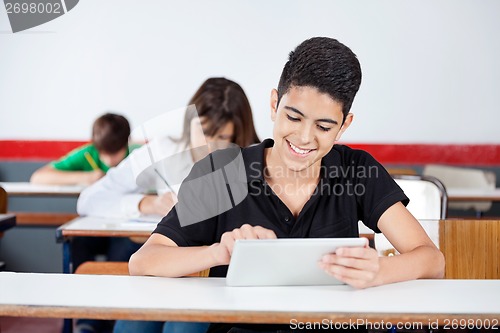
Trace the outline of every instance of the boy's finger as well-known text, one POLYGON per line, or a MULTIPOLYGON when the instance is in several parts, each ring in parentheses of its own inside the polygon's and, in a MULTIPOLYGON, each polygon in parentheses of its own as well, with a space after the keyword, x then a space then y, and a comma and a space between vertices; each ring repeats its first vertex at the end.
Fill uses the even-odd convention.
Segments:
POLYGON ((374 258, 363 258, 349 257, 339 256, 332 254, 322 256, 321 263, 328 265, 341 266, 351 268, 358 270, 367 271, 379 271, 379 265, 378 260, 371 260, 374 258))
POLYGON ((340 280, 347 283, 358 287, 364 284, 369 281, 371 281, 375 278, 376 274, 375 272, 367 270, 362 270, 344 266, 323 264, 321 268, 330 275, 331 275, 340 280))
POLYGON ((255 230, 255 227, 252 226, 248 224, 246 224, 242 226, 241 225, 240 230, 241 234, 243 239, 257 239, 258 237, 255 230))
POLYGON ((371 258, 374 254, 371 252, 373 252, 371 248, 361 247, 344 247, 342 248, 338 248, 335 252, 336 255, 346 257, 364 258, 365 259, 371 258))
POLYGON ((255 230, 256 234, 259 239, 276 239, 277 237, 274 231, 272 230, 257 226, 254 230, 255 230))
POLYGON ((228 239, 225 243, 226 247, 227 248, 230 255, 231 257, 234 248, 235 240, 234 238, 232 238, 228 239))

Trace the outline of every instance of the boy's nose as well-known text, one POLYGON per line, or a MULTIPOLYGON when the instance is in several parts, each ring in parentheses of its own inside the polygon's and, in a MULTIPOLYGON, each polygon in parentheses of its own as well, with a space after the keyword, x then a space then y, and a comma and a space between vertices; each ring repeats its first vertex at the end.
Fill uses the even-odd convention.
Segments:
POLYGON ((305 126, 301 129, 300 134, 300 140, 301 140, 300 144, 302 144, 302 145, 310 143, 312 140, 312 131, 309 126, 305 126))

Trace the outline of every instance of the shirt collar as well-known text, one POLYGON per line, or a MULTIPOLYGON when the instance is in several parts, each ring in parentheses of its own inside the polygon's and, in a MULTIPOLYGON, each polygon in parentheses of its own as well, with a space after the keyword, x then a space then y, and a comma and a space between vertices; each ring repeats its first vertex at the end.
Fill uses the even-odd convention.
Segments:
POLYGON ((342 161, 341 155, 337 148, 337 145, 334 145, 330 151, 330 152, 326 154, 323 158, 321 163, 321 167, 322 177, 328 179, 338 178, 340 173, 336 172, 340 167, 341 169, 342 161))

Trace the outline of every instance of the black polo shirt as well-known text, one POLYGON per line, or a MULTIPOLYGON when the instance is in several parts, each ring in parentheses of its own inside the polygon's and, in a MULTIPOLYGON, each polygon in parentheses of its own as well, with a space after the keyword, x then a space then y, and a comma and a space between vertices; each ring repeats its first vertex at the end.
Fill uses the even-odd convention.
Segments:
MULTIPOLYGON (((390 206, 401 200, 405 205, 410 201, 385 169, 368 153, 341 145, 335 145, 329 153, 323 158, 319 183, 315 191, 296 218, 287 207, 271 189, 264 179, 264 158, 265 148, 273 147, 274 141, 269 139, 257 145, 241 149, 241 155, 246 177, 243 181, 248 194, 242 199, 235 201, 231 198, 232 208, 224 208, 220 214, 215 213, 209 218, 200 218, 200 222, 181 227, 177 210, 179 204, 159 223, 155 231, 171 239, 179 246, 195 246, 210 245, 219 242, 223 233, 240 227, 244 224, 257 225, 273 230, 279 238, 317 238, 340 237, 359 237, 358 220, 362 221, 375 232, 380 232, 376 226, 380 217, 390 206)), ((209 181, 195 190, 187 190, 183 183, 179 192, 179 203, 183 203, 193 211, 201 210, 208 200, 212 203, 216 185, 209 181)), ((227 160, 220 150, 194 165, 186 180, 195 179, 206 172, 207 164, 212 170, 219 168, 213 161, 227 160)), ((210 276, 224 277, 227 271, 227 266, 211 268, 210 276)), ((228 185, 228 193, 231 194, 231 189, 228 185)))

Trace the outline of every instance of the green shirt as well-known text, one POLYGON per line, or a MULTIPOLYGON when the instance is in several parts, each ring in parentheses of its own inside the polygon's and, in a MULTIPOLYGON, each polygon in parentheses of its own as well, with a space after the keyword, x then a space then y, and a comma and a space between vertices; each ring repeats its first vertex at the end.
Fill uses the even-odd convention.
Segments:
MULTIPOLYGON (((63 157, 59 161, 52 162, 52 166, 57 170, 70 171, 94 171, 92 166, 87 159, 85 155, 87 153, 91 156, 99 168, 101 170, 106 173, 110 167, 100 160, 99 153, 93 144, 88 144, 81 147, 75 149, 63 157)), ((130 144, 124 158, 128 156, 131 151, 141 146, 137 144, 130 144)))

